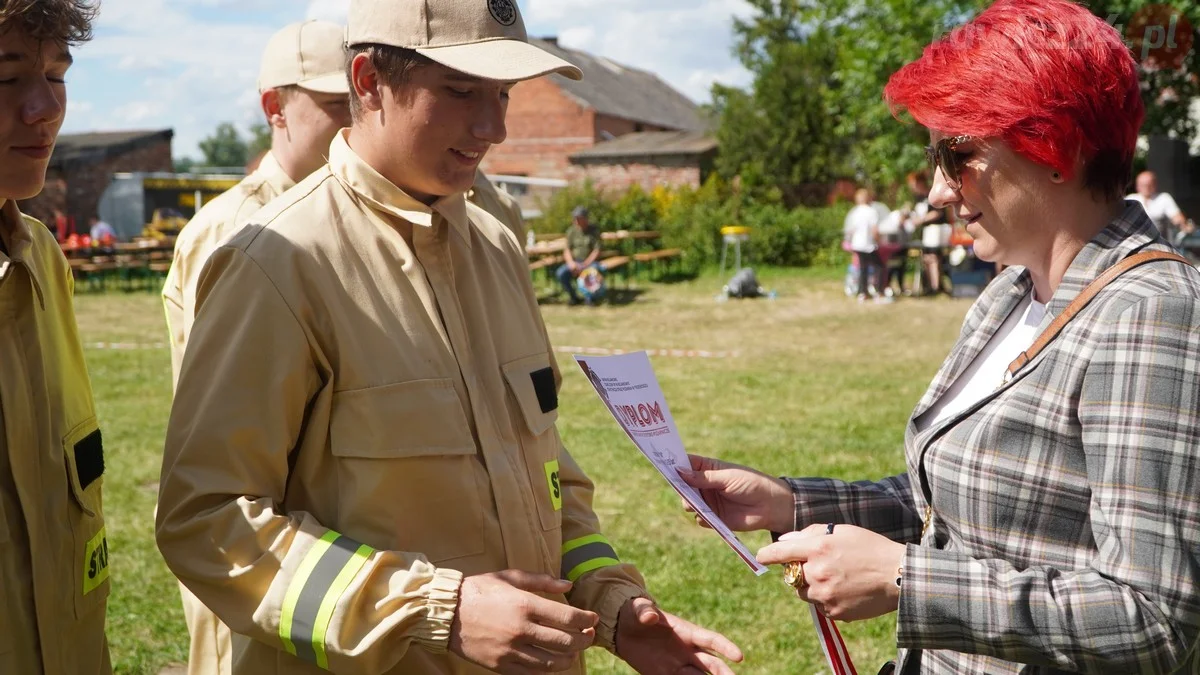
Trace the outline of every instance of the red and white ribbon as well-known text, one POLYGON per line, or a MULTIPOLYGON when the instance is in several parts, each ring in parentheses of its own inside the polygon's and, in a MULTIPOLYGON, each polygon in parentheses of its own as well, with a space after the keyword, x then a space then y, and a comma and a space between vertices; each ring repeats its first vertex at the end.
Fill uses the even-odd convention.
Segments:
POLYGON ((823 652, 834 675, 857 675, 856 671, 844 641, 833 621, 818 611, 815 606, 810 604, 809 609, 823 652))

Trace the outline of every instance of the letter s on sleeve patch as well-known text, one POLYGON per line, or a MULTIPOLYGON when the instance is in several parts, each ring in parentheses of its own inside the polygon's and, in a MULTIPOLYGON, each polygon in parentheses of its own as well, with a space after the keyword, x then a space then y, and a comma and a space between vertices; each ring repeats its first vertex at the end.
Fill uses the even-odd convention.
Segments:
POLYGON ((545 472, 552 503, 556 512, 562 510, 562 495, 560 479, 560 468, 557 460, 552 460, 544 465, 545 472))
POLYGON ((109 568, 108 547, 106 535, 106 528, 102 527, 99 532, 86 544, 83 561, 83 594, 86 595, 93 591, 109 578, 109 568))

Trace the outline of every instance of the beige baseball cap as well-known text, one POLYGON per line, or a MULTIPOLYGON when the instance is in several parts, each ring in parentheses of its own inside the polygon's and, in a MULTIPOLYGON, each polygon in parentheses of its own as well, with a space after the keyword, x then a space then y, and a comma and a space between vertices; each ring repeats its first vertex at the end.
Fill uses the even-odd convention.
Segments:
POLYGON ((576 81, 583 78, 579 68, 529 43, 525 25, 515 0, 351 0, 348 20, 347 45, 378 44, 411 49, 432 60, 459 72, 486 79, 512 82, 530 79, 557 72, 576 81))
POLYGON ((260 93, 269 89, 294 85, 314 92, 334 94, 349 94, 349 87, 345 71, 345 28, 334 23, 322 21, 308 21, 289 25, 275 34, 268 43, 263 55, 258 84, 260 93))

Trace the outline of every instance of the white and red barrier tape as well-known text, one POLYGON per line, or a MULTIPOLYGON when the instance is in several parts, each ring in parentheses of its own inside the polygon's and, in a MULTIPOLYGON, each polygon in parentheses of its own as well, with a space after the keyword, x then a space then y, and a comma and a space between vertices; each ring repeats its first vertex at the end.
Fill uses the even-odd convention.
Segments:
POLYGON ((645 351, 651 357, 694 358, 705 359, 728 359, 740 357, 740 352, 732 351, 715 351, 671 349, 641 349, 629 350, 567 346, 555 347, 555 352, 569 354, 578 354, 592 356, 612 356, 645 351))
MULTIPOLYGON (((645 352, 652 357, 687 358, 708 359, 728 359, 740 357, 740 352, 731 351, 684 350, 678 349, 653 349, 649 350, 632 350, 645 352)), ((169 348, 166 343, 116 343, 98 342, 85 345, 87 349, 121 351, 154 350, 169 348)), ((603 348, 565 346, 555 348, 556 353, 573 354, 580 354, 594 356, 610 356, 631 353, 627 350, 603 348)))
POLYGON ((100 342, 98 343, 90 343, 83 346, 88 349, 103 350, 126 351, 149 350, 165 349, 169 346, 165 343, 110 343, 100 342))

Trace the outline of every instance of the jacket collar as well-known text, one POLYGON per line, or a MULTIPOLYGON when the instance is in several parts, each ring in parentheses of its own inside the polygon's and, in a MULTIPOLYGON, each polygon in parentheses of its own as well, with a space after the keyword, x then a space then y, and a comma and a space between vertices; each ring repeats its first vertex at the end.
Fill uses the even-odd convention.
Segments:
POLYGON ((335 136, 330 148, 329 164, 332 174, 349 189, 377 210, 400 218, 420 227, 433 227, 437 221, 436 216, 442 216, 469 246, 471 241, 465 196, 462 192, 438 199, 431 207, 423 204, 396 186, 364 161, 348 144, 344 130, 335 136))
POLYGON ((27 269, 41 308, 45 311, 45 303, 43 289, 46 284, 46 272, 38 255, 33 249, 33 236, 30 226, 30 221, 22 216, 15 201, 0 199, 0 235, 8 246, 8 256, 0 251, 0 282, 10 273, 12 265, 17 264, 23 265, 27 269))
MULTIPOLYGON (((1038 335, 1094 280, 1110 267, 1134 252, 1151 244, 1166 244, 1138 202, 1126 201, 1123 212, 1094 237, 1075 257, 1047 306, 1047 311, 1038 330, 1038 335)), ((1007 288, 998 288, 981 300, 981 304, 965 323, 958 342, 913 413, 912 422, 940 399, 968 366, 974 361, 1010 314, 1034 288, 1029 270, 1018 267, 1011 271, 1012 279, 1007 288)))
POLYGON ((267 152, 263 157, 254 173, 254 175, 270 186, 275 194, 281 194, 295 186, 296 182, 287 174, 274 156, 272 152, 267 152))

